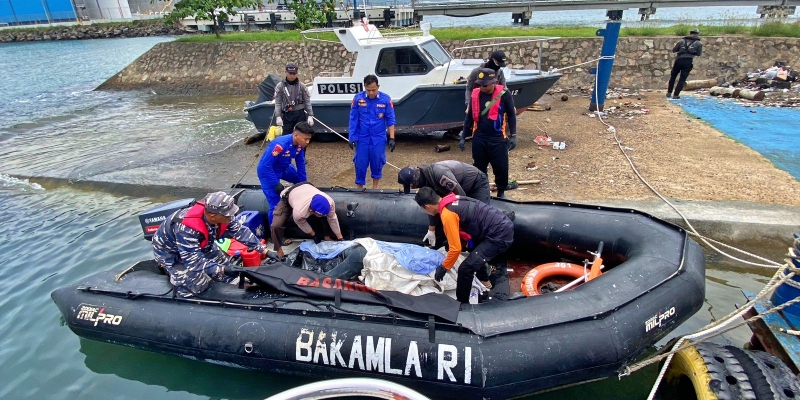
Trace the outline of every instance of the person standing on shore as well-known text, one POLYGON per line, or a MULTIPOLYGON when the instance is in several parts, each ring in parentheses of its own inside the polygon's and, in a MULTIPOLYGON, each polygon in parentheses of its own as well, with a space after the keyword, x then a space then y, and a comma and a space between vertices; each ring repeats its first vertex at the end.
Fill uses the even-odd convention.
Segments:
POLYGON ((480 87, 476 83, 480 71, 485 68, 489 68, 495 71, 499 84, 506 87, 506 80, 502 68, 506 66, 506 54, 501 50, 495 50, 490 56, 488 61, 481 64, 472 71, 469 76, 467 82, 465 94, 465 104, 469 104, 470 99, 473 89, 480 87))
POLYGON ((676 99, 680 99, 680 93, 684 86, 687 78, 690 72, 693 68, 693 58, 702 55, 702 44, 699 37, 700 31, 696 28, 691 30, 689 36, 685 37, 676 43, 672 50, 677 56, 673 64, 667 90, 666 97, 676 99), (679 74, 680 77, 675 87, 675 81, 679 74), (673 95, 673 88, 675 89, 673 95))
MULTIPOLYGON (((285 68, 286 75, 284 80, 280 81, 275 87, 274 98, 274 126, 285 127, 284 134, 292 133, 296 124, 300 122, 305 122, 310 126, 314 126, 313 111, 311 104, 310 93, 308 89, 298 78, 298 66, 293 62, 289 62, 285 68)), ((256 134, 245 139, 245 144, 250 144, 263 140, 268 132, 264 131, 256 134)))
POLYGON ((473 90, 467 111, 463 129, 460 136, 459 148, 464 152, 466 136, 472 135, 472 154, 474 166, 486 175, 488 165, 492 164, 498 198, 505 198, 505 190, 514 188, 508 186, 509 164, 509 152, 516 147, 516 111, 512 95, 505 87, 497 84, 497 80, 494 70, 486 68, 480 71, 476 83, 481 86, 473 90))
POLYGON ((382 169, 386 162, 386 146, 393 152, 395 148, 395 112, 390 96, 380 91, 377 76, 370 74, 365 77, 363 81, 365 91, 356 94, 351 105, 348 128, 350 148, 355 150, 353 161, 355 165, 355 185, 359 188, 363 189, 366 183, 366 175, 367 167, 370 167, 373 189, 377 189, 382 175, 382 169), (389 139, 387 143, 387 131, 389 139))

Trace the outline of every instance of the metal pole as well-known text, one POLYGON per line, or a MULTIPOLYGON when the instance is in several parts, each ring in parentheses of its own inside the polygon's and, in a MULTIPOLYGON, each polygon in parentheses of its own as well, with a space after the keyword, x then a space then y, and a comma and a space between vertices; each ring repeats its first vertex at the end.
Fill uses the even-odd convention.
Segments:
POLYGON ((598 68, 592 70, 597 75, 596 80, 596 84, 591 97, 589 111, 602 111, 608 87, 610 81, 614 58, 621 26, 622 10, 617 11, 608 11, 608 15, 609 19, 605 29, 599 29, 595 35, 604 37, 603 45, 601 51, 601 59, 598 64, 598 68))
POLYGON ((11 4, 11 0, 8 0, 8 3, 14 19, 15 23, 15 25, 19 25, 19 19, 18 19, 12 3, 11 4))
POLYGON ((48 7, 46 3, 46 0, 41 0, 42 6, 43 6, 43 10, 45 14, 48 21, 48 24, 52 24, 52 21, 51 16, 49 12, 48 7))

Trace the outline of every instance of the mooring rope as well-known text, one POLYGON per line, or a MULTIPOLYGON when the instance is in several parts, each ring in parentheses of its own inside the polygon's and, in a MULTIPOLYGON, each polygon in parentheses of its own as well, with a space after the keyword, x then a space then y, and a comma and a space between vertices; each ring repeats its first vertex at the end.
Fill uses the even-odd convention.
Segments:
MULTIPOLYGON (((773 313, 800 302, 800 296, 794 299, 732 326, 728 326, 741 317, 751 309, 755 303, 761 300, 782 284, 786 283, 794 287, 800 287, 796 282, 790 280, 800 269, 793 266, 788 259, 784 265, 737 248, 703 236, 694 227, 683 213, 651 185, 646 180, 639 172, 618 137, 616 128, 605 121, 602 117, 602 111, 595 111, 600 122, 604 124, 613 135, 617 145, 638 178, 655 194, 681 216, 689 228, 687 234, 697 237, 712 249, 725 256, 748 265, 771 268, 779 268, 770 280, 755 297, 737 310, 718 320, 707 325, 695 333, 681 337, 669 352, 652 357, 623 368, 618 375, 620 379, 648 366, 666 359, 647 400, 653 400, 674 354, 686 348, 762 318, 769 314, 773 313), (723 247, 737 251, 748 256, 769 263, 761 264, 743 260, 728 254, 711 244, 713 241, 723 247), (687 341, 691 342, 684 345, 687 341)), ((600 74, 595 75, 595 104, 599 104, 599 95, 596 89, 600 74)), ((788 256, 796 258, 791 249, 788 256)))
MULTIPOLYGON (((349 140, 339 133, 333 129, 328 126, 324 123, 315 117, 311 117, 316 121, 319 122, 322 126, 326 128, 330 131, 338 136, 349 144, 349 140)), ((385 163, 393 167, 399 171, 401 170, 400 168, 391 163, 387 161, 385 163)))

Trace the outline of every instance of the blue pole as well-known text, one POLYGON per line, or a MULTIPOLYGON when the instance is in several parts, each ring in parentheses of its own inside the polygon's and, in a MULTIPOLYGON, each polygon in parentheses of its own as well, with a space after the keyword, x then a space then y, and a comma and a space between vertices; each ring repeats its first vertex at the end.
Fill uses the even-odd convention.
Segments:
MULTIPOLYGON (((610 79, 613 66, 613 58, 599 60, 598 68, 593 68, 591 72, 597 75, 596 84, 594 88, 590 102, 589 111, 602 111, 610 79)), ((601 53, 601 57, 612 57, 615 55, 621 24, 620 20, 622 15, 621 10, 617 13, 610 10, 609 15, 610 18, 605 29, 599 29, 595 35, 604 37, 601 53)))

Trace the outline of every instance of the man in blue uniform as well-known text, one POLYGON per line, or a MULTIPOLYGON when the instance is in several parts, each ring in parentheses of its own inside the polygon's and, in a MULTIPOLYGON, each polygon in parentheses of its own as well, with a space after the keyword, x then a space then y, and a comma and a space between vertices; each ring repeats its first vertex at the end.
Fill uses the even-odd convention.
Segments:
POLYGON ((355 150, 354 159, 356 177, 355 184, 358 188, 364 188, 366 181, 366 171, 369 166, 373 182, 373 189, 377 189, 382 175, 382 169, 386 162, 385 146, 393 152, 395 148, 395 115, 393 105, 389 96, 379 91, 378 78, 374 75, 367 75, 363 81, 365 90, 355 96, 351 106, 349 121, 349 131, 350 147, 355 150), (389 139, 387 144, 387 130, 389 139))
POLYGON ((280 194, 285 187, 279 182, 282 179, 291 183, 299 183, 307 180, 304 148, 308 146, 314 132, 307 122, 300 122, 295 125, 292 135, 284 135, 275 139, 270 143, 259 162, 257 169, 257 174, 263 191, 269 204, 268 219, 271 226, 273 218, 273 211, 281 200, 280 194), (291 164, 293 159, 295 161, 296 167, 291 164))
POLYGON ((214 242, 218 239, 225 237, 233 238, 266 256, 277 259, 277 253, 268 252, 266 245, 260 243, 257 237, 234 217, 238 209, 233 197, 223 192, 209 193, 203 200, 188 207, 174 212, 161 224, 152 239, 155 259, 168 274, 171 282, 175 287, 177 294, 183 297, 190 297, 206 290, 212 280, 220 282, 231 282, 238 273, 234 268, 226 267, 230 259, 214 242))

